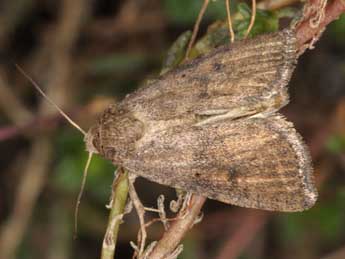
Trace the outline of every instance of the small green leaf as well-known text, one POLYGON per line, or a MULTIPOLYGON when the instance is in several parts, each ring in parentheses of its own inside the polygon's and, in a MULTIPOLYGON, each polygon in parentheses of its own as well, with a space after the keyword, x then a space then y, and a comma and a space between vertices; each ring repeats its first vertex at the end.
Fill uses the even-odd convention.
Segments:
POLYGON ((186 48, 187 47, 191 37, 192 33, 191 31, 186 31, 177 38, 177 39, 172 45, 168 51, 165 61, 163 63, 162 67, 161 74, 163 74, 175 67, 184 59, 186 48))
POLYGON ((341 135, 334 135, 330 137, 326 143, 326 148, 330 151, 334 153, 338 153, 343 152, 345 151, 345 136, 341 135))
MULTIPOLYGON (((254 25, 250 32, 249 37, 253 37, 260 34, 264 33, 277 31, 279 28, 279 16, 275 12, 264 10, 256 9, 256 15, 254 25)), ((235 29, 238 38, 243 38, 247 31, 251 18, 251 12, 248 11, 250 9, 248 5, 244 3, 240 3, 238 6, 238 10, 243 17, 234 21, 235 29), (250 14, 248 17, 248 12, 250 14)))
POLYGON ((298 9, 291 7, 284 7, 286 8, 282 8, 275 11, 276 14, 278 18, 295 18, 299 13, 298 9))
POLYGON ((242 15, 244 19, 250 19, 252 14, 252 11, 246 3, 239 3, 237 6, 237 8, 238 12, 242 15))
POLYGON ((202 54, 204 54, 208 52, 212 49, 220 45, 221 45, 225 44, 229 42, 229 34, 226 22, 222 22, 218 21, 209 26, 206 35, 201 38, 195 45, 191 52, 190 57, 194 58, 202 54))

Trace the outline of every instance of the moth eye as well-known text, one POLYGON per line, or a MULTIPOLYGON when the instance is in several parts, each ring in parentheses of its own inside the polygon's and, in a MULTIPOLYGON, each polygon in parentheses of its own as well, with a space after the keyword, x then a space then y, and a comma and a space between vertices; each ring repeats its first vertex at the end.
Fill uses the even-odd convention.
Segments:
POLYGON ((182 74, 181 76, 182 78, 186 77, 186 74, 182 74))

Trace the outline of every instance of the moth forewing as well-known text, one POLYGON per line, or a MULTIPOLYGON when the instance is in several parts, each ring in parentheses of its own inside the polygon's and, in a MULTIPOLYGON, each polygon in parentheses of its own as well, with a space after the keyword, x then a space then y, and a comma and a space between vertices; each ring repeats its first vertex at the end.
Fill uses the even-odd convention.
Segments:
POLYGON ((134 155, 123 161, 123 167, 152 181, 200 194, 223 202, 245 207, 279 211, 300 211, 311 207, 316 201, 317 194, 314 184, 311 165, 308 152, 300 138, 290 123, 285 120, 282 116, 274 114, 266 118, 250 117, 233 122, 229 121, 220 121, 215 123, 191 127, 183 125, 167 129, 141 140, 134 155))
POLYGON ((253 39, 238 41, 230 45, 222 46, 199 58, 195 59, 164 75, 148 85, 128 96, 120 105, 123 108, 136 113, 136 115, 146 121, 152 120, 156 121, 163 120, 168 121, 187 113, 191 116, 207 114, 211 111, 215 114, 231 113, 234 118, 248 114, 252 114, 268 110, 274 111, 285 105, 288 101, 286 87, 295 66, 296 58, 296 39, 293 32, 289 30, 259 36, 253 39))

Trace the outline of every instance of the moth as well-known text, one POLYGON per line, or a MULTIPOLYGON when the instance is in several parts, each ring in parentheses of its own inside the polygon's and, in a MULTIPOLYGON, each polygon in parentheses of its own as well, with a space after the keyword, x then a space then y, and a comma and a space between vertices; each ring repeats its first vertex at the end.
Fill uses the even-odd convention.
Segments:
POLYGON ((286 212, 303 211, 313 206, 317 199, 310 154, 300 135, 296 131, 292 123, 288 121, 277 111, 289 102, 287 86, 297 62, 297 45, 294 31, 289 29, 277 32, 237 41, 229 45, 219 47, 210 53, 190 61, 167 73, 127 96, 122 102, 112 105, 102 113, 97 123, 85 135, 86 148, 89 152, 98 154, 111 161, 114 165, 121 166, 131 173, 157 183, 184 190, 226 203, 251 208, 286 212))
POLYGON ((279 32, 259 36, 253 39, 240 40, 230 45, 220 47, 206 55, 195 59, 160 77, 126 97, 123 101, 106 109, 100 117, 98 123, 89 130, 86 136, 87 150, 97 153, 114 164, 123 167, 130 172, 154 182, 202 195, 222 202, 244 207, 286 212, 303 211, 313 206, 317 198, 310 155, 301 137, 294 128, 278 111, 289 102, 287 86, 297 61, 297 50, 295 34, 292 30, 286 29, 279 32))

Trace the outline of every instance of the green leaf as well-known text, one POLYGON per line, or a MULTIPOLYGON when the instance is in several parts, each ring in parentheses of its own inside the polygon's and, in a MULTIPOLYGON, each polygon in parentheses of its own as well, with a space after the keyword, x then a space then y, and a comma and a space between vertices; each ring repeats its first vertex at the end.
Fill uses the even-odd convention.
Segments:
POLYGON ((299 15, 299 10, 295 8, 291 7, 284 7, 286 8, 282 8, 275 11, 276 14, 278 18, 294 18, 299 15))
POLYGON ((190 40, 192 33, 191 31, 186 31, 177 38, 177 39, 172 45, 168 51, 165 61, 163 63, 162 67, 161 74, 163 74, 175 67, 180 63, 181 63, 184 58, 186 49, 190 40))
POLYGON ((238 12, 242 15, 244 19, 250 19, 252 14, 251 15, 252 11, 249 6, 245 3, 239 3, 237 6, 237 8, 238 12))
MULTIPOLYGON (((279 28, 279 16, 275 12, 264 10, 256 9, 256 15, 254 25, 248 37, 253 37, 260 34, 264 33, 277 31, 279 28)), ((251 20, 251 11, 248 5, 244 3, 240 3, 237 8, 242 17, 234 21, 234 25, 237 37, 242 39, 245 35, 251 20)))
POLYGON ((229 42, 229 35, 227 25, 227 23, 217 21, 209 26, 206 35, 201 38, 195 45, 191 52, 190 57, 194 58, 202 54, 204 54, 208 52, 212 49, 220 45, 222 45, 229 42))
POLYGON ((345 136, 343 135, 334 135, 330 137, 326 143, 326 148, 330 151, 334 153, 338 153, 343 152, 345 151, 345 136))

